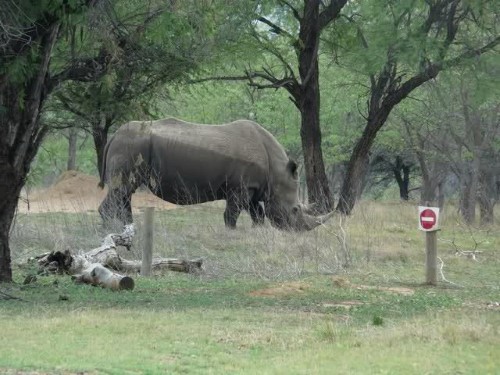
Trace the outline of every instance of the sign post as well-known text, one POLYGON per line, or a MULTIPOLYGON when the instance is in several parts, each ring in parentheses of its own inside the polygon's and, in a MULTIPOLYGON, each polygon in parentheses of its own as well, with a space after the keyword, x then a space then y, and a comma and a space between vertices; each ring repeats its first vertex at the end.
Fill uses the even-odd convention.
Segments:
POLYGON ((437 237, 439 214, 439 207, 433 207, 419 206, 419 229, 426 232, 426 283, 430 285, 437 285, 437 237))

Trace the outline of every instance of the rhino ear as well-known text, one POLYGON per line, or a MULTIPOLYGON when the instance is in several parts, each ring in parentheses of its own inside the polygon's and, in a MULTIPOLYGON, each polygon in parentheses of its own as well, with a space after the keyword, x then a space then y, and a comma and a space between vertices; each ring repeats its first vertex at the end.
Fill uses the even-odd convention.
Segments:
POLYGON ((294 179, 298 179, 298 166, 296 162, 290 159, 287 164, 287 171, 291 174, 294 179))

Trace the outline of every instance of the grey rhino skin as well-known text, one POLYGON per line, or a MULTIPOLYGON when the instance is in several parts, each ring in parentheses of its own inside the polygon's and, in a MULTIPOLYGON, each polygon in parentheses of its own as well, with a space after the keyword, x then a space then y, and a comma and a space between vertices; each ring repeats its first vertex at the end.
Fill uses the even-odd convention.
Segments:
POLYGON ((109 185, 108 193, 98 209, 105 222, 115 217, 124 223, 132 223, 131 196, 140 185, 144 184, 159 198, 178 205, 187 205, 222 199, 226 200, 224 219, 226 226, 233 228, 242 209, 249 211, 254 224, 262 224, 266 216, 276 228, 300 231, 310 230, 327 220, 332 214, 317 216, 309 215, 298 199, 297 164, 289 159, 284 149, 270 133, 254 121, 240 120, 222 125, 205 125, 189 123, 173 118, 154 121, 132 121, 121 126, 108 142, 105 149, 100 186, 109 185))

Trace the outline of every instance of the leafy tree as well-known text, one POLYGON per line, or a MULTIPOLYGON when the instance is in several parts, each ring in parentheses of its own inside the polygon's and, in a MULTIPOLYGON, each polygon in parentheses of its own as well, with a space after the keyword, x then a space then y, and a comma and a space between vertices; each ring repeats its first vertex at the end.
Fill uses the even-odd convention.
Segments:
POLYGON ((251 51, 264 51, 262 68, 256 68, 257 63, 253 61, 247 65, 244 76, 229 76, 214 78, 221 80, 236 80, 247 79, 250 86, 260 89, 285 89, 294 105, 299 110, 301 117, 300 133, 309 201, 323 211, 331 211, 334 205, 325 170, 322 148, 322 137, 320 123, 319 53, 320 47, 320 36, 339 15, 348 0, 332 0, 325 2, 314 0, 290 1, 278 0, 276 1, 261 1, 256 4, 254 12, 255 17, 250 19, 251 26, 249 32, 253 42, 244 43, 251 51))
POLYGON ((421 107, 414 108, 410 111, 406 110, 400 110, 398 114, 401 119, 402 127, 402 132, 406 133, 405 141, 409 148, 413 153, 418 164, 421 176, 420 197, 420 204, 425 205, 437 203, 439 207, 443 208, 444 204, 444 185, 449 174, 450 166, 448 159, 439 151, 447 148, 451 141, 449 132, 431 113, 428 108, 424 109, 421 107))
POLYGON ((498 198, 497 183, 500 179, 498 135, 500 131, 498 92, 498 81, 496 74, 498 63, 493 65, 479 61, 472 72, 469 68, 450 72, 436 85, 430 86, 428 92, 428 103, 425 107, 426 116, 433 118, 426 120, 439 124, 441 135, 437 140, 433 140, 434 146, 434 153, 447 163, 447 169, 453 171, 460 183, 460 211, 465 222, 471 224, 475 222, 476 210, 476 204, 479 203, 481 215, 481 224, 487 224, 493 222, 493 208, 498 198))
POLYGON ((361 4, 352 3, 345 13, 349 15, 336 23, 331 42, 335 60, 367 75, 368 81, 368 91, 365 128, 355 145, 351 155, 337 208, 341 212, 349 214, 353 208, 362 188, 369 152, 379 131, 386 122, 392 110, 417 88, 436 77, 442 71, 454 67, 491 50, 500 43, 500 37, 496 34, 494 26, 498 13, 498 2, 482 1, 473 2, 458 0, 444 0, 422 1, 417 0, 399 1, 372 0, 361 4), (340 46, 337 41, 343 41, 340 46))
POLYGON ((9 231, 13 220, 21 189, 25 183, 31 164, 48 129, 40 120, 42 109, 48 95, 63 82, 68 80, 91 81, 98 79, 106 70, 112 55, 105 47, 74 59, 68 58, 56 62, 52 60, 58 43, 72 24, 82 22, 87 11, 92 8, 101 6, 101 2, 92 0, 66 1, 43 1, 25 0, 19 1, 9 0, 2 3, 0 18, 0 150, 0 194, 1 198, 0 203, 0 282, 10 282, 12 278, 9 238, 9 231))
POLYGON ((210 3, 180 3, 150 2, 145 9, 143 1, 116 1, 109 10, 111 17, 101 17, 79 30, 72 30, 69 37, 69 49, 73 55, 77 49, 85 50, 94 45, 109 46, 114 50, 113 62, 105 75, 93 83, 83 85, 77 82, 66 82, 64 89, 58 92, 55 99, 67 110, 84 121, 84 129, 92 134, 96 150, 98 171, 101 172, 103 154, 109 131, 115 125, 135 117, 151 117, 151 104, 156 91, 161 88, 165 95, 168 89, 165 84, 171 85, 180 82, 186 74, 196 68, 203 60, 208 58, 214 44, 227 25, 220 29, 214 22, 214 5, 210 3))

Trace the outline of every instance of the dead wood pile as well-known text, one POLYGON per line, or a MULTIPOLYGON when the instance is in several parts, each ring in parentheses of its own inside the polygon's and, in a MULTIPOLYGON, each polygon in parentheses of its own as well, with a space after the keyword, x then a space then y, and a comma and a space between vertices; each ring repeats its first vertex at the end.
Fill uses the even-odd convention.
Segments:
MULTIPOLYGON (((89 284, 115 290, 130 290, 134 288, 134 279, 130 276, 119 273, 138 274, 141 268, 141 261, 128 260, 119 256, 116 250, 117 246, 123 246, 130 250, 135 232, 134 223, 124 226, 124 231, 120 234, 108 234, 104 239, 101 246, 86 252, 72 253, 69 249, 63 252, 57 251, 42 254, 30 259, 31 262, 36 261, 39 268, 39 273, 52 273, 69 274, 76 282, 89 284)), ((152 270, 170 270, 179 272, 196 273, 201 271, 202 259, 186 260, 171 258, 157 258, 152 260, 152 270)))

